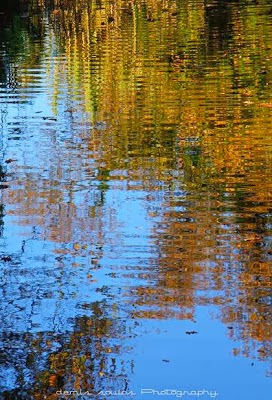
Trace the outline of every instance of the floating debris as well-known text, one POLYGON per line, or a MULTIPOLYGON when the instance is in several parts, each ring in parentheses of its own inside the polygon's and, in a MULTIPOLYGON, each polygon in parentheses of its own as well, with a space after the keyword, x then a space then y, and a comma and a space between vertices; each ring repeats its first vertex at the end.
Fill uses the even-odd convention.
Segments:
POLYGON ((56 121, 57 121, 57 118, 53 117, 43 117, 42 116, 43 120, 56 121))

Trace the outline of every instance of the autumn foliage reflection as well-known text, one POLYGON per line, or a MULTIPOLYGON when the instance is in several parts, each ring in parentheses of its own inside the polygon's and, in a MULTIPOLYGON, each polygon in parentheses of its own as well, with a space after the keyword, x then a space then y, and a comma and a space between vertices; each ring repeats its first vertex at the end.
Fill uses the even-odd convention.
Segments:
MULTIPOLYGON (((116 259, 112 255, 111 277, 119 273, 131 282, 138 281, 120 289, 128 318, 174 318, 194 320, 196 306, 216 305, 218 310, 217 316, 226 326, 226 332, 234 340, 243 341, 243 348, 233 350, 235 354, 267 360, 271 351, 271 312, 269 303, 271 286, 271 164, 271 91, 268 86, 271 81, 271 50, 272 30, 265 0, 258 1, 264 12, 256 18, 257 8, 245 7, 238 2, 224 5, 223 21, 219 17, 220 2, 151 0, 137 1, 38 0, 30 3, 30 11, 36 10, 29 26, 23 21, 20 39, 26 48, 25 55, 14 52, 1 79, 19 93, 20 106, 35 99, 35 90, 43 89, 42 73, 49 90, 42 92, 51 109, 51 115, 36 114, 33 118, 26 113, 19 127, 8 127, 12 140, 22 140, 23 132, 35 135, 35 166, 25 150, 5 163, 4 179, 9 176, 9 187, 1 195, 7 217, 22 226, 40 228, 40 239, 50 243, 60 276, 68 264, 85 277, 91 290, 105 291, 104 285, 97 281, 96 272, 101 269, 107 254, 117 254, 116 259), (118 217, 118 198, 111 203, 108 199, 110 189, 142 197, 152 229, 148 240, 149 258, 135 267, 123 266, 122 227, 118 217), (38 151, 43 145, 47 152, 38 151)), ((47 366, 36 373, 39 390, 62 387, 64 376, 69 376, 71 387, 95 388, 99 385, 95 379, 114 367, 107 356, 112 350, 108 341, 109 331, 124 330, 125 322, 86 318, 77 319, 77 325, 60 349, 51 351, 47 366)), ((40 336, 33 341, 33 349, 51 345, 50 339, 40 336)), ((121 382, 126 381, 120 371, 121 382)))

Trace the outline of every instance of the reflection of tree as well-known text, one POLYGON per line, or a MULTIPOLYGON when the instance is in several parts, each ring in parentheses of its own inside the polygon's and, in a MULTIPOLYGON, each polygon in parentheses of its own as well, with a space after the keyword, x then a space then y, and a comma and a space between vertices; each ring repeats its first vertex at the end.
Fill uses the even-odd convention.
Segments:
MULTIPOLYGON (((9 166, 12 173, 20 172, 8 193, 4 193, 4 202, 13 206, 8 211, 9 215, 17 216, 22 224, 42 227, 46 239, 61 246, 56 249, 61 270, 63 256, 72 257, 74 267, 88 264, 97 269, 102 257, 106 231, 114 231, 115 219, 114 209, 106 210, 104 200, 110 185, 150 191, 150 197, 162 191, 163 203, 159 211, 150 208, 150 218, 156 217, 157 223, 153 238, 159 256, 153 260, 156 266, 138 276, 148 281, 148 286, 137 286, 129 293, 134 303, 133 317, 165 318, 172 317, 193 319, 195 305, 214 304, 220 306, 222 320, 229 325, 229 333, 245 343, 244 354, 253 354, 255 344, 260 358, 268 357, 269 323, 268 295, 269 283, 269 221, 271 190, 269 175, 271 163, 271 138, 266 133, 271 131, 271 94, 267 84, 271 80, 270 61, 271 26, 268 14, 259 15, 259 11, 232 3, 225 6, 223 16, 217 2, 210 4, 192 1, 140 1, 110 3, 106 1, 47 1, 31 2, 32 11, 41 10, 31 20, 38 36, 46 33, 46 49, 52 57, 51 63, 42 60, 40 54, 43 47, 40 41, 33 41, 25 28, 12 33, 14 58, 20 73, 15 82, 26 88, 34 78, 27 72, 32 66, 45 65, 47 83, 52 89, 49 95, 54 114, 69 122, 62 137, 58 136, 58 125, 54 123, 40 127, 41 137, 50 137, 50 145, 39 142, 36 147, 45 146, 47 154, 38 156, 40 165, 47 167, 49 153, 53 155, 51 169, 28 171, 29 164, 9 166), (27 44, 26 58, 16 53, 27 44), (67 137, 70 130, 74 133, 75 139, 67 137), (83 191, 80 201, 76 193, 83 191)), ((70 386, 97 387, 97 377, 103 370, 110 347, 101 340, 108 332, 106 316, 94 321, 84 316, 77 320, 77 327, 69 337, 61 338, 57 351, 50 347, 53 340, 48 333, 32 340, 51 354, 42 367, 37 368, 38 388, 46 394, 47 386, 62 388, 64 379, 68 375, 70 386), (73 361, 69 348, 77 355, 73 361)))
POLYGON ((233 37, 233 26, 231 22, 231 17, 230 12, 234 9, 236 5, 232 3, 232 4, 229 8, 229 3, 223 0, 208 1, 203 2, 205 3, 205 17, 207 29, 207 36, 209 41, 209 45, 208 49, 215 52, 222 51, 226 50, 233 37))
MULTIPOLYGON (((207 188, 208 180, 198 195, 188 190, 193 183, 185 181, 183 187, 169 194, 163 208, 154 215, 157 219, 155 241, 160 253, 158 267, 151 276, 152 288, 139 288, 139 306, 150 311, 142 313, 153 318, 165 318, 172 315, 179 318, 193 318, 194 306, 213 304, 219 306, 219 318, 228 325, 230 336, 234 339, 242 341, 244 347, 239 351, 244 355, 268 360, 271 352, 271 329, 269 328, 271 319, 270 300, 271 283, 270 248, 269 210, 266 202, 257 214, 254 207, 261 207, 259 202, 251 204, 252 210, 245 211, 250 203, 240 198, 238 205, 235 191, 224 200, 224 195, 207 188), (184 315, 184 307, 191 308, 190 313, 184 315)), ((140 308, 136 315, 142 315, 140 308)), ((193 185, 197 181, 195 176, 193 185)))
MULTIPOLYGON (((63 40, 60 44, 68 59, 67 74, 73 87, 75 97, 83 87, 84 106, 94 119, 107 121, 106 130, 98 137, 94 136, 90 144, 98 141, 102 145, 101 158, 105 159, 109 170, 119 167, 127 168, 122 160, 130 159, 129 171, 139 170, 140 165, 148 167, 148 157, 155 157, 156 162, 169 163, 175 142, 178 128, 182 139, 187 134, 194 132, 197 125, 206 128, 202 132, 208 142, 211 131, 215 128, 225 136, 224 127, 229 125, 236 126, 247 118, 251 123, 254 115, 257 122, 259 96, 265 97, 266 90, 264 85, 268 80, 268 70, 262 62, 266 57, 269 46, 269 31, 264 36, 254 30, 253 17, 244 7, 238 10, 245 13, 244 25, 238 25, 236 5, 228 6, 227 26, 232 27, 232 35, 228 45, 228 52, 209 55, 209 48, 221 40, 217 35, 213 36, 211 45, 203 39, 202 32, 210 24, 209 19, 205 21, 202 8, 185 1, 184 5, 166 2, 163 6, 157 2, 135 3, 122 9, 118 2, 109 7, 108 3, 98 5, 84 1, 79 3, 77 8, 68 2, 66 14, 60 7, 60 3, 56 2, 52 7, 50 17, 53 25, 63 40), (83 85, 80 80, 81 70, 86 71, 83 85), (233 87, 234 92, 232 96, 227 95, 233 87), (161 34, 160 38, 154 33, 158 30, 161 34)), ((55 75, 56 86, 64 71, 56 66, 55 75)), ((211 19, 219 28, 221 15, 215 16, 211 19)), ((213 7, 207 6, 207 13, 211 9, 219 9, 219 3, 213 2, 213 7)), ((210 151, 220 151, 221 147, 213 146, 210 151)))
POLYGON ((26 79, 21 82, 21 77, 18 73, 19 69, 25 67, 30 68, 35 66, 41 55, 43 48, 42 41, 43 27, 41 24, 41 15, 37 15, 37 17, 30 20, 28 18, 28 12, 31 7, 28 3, 22 0, 11 0, 0 5, 3 12, 0 16, 0 43, 3 43, 3 48, 0 54, 0 83, 5 84, 7 88, 14 90, 20 86, 31 82, 26 79), (8 46, 4 45, 8 42, 8 46))
POLYGON ((105 309, 103 303, 93 303, 92 308, 93 316, 77 318, 74 329, 71 333, 63 333, 43 332, 36 334, 27 333, 19 334, 5 333, 1 335, 1 346, 2 350, 1 367, 2 385, 5 389, 2 393, 3 399, 16 398, 25 398, 27 390, 27 398, 41 399, 44 395, 51 399, 57 399, 56 391, 64 390, 77 390, 88 391, 95 394, 102 390, 124 390, 128 389, 127 377, 130 367, 121 357, 124 350, 122 343, 125 328, 118 321, 105 317, 105 309), (9 383, 12 383, 13 389, 8 389, 9 383))
MULTIPOLYGON (((5 168, 1 165, 0 166, 0 189, 1 191, 6 189, 8 186, 5 184, 6 180, 6 172, 5 168)), ((4 205, 2 201, 2 197, 0 193, 0 238, 3 234, 3 229, 4 221, 3 223, 4 209, 4 205)))

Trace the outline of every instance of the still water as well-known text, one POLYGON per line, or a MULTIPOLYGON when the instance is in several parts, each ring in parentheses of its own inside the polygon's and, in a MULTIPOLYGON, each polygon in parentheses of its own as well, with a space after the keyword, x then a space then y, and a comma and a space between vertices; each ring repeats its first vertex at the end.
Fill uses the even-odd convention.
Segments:
POLYGON ((177 0, 23 0, 0 6, 0 302, 0 398, 4 400, 81 399, 147 399, 166 398, 238 400, 267 400, 272 393, 271 376, 272 146, 272 11, 271 1, 177 0))

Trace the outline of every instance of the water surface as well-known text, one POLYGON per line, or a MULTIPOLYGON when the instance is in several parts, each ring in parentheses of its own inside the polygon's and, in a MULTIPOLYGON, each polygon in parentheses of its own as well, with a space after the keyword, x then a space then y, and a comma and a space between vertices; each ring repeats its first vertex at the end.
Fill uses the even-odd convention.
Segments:
POLYGON ((146 399, 159 397, 164 398, 218 398, 224 400, 251 400, 268 398, 271 388, 271 286, 272 100, 272 10, 270 1, 223 1, 179 0, 89 1, 25 0, 0 9, 0 262, 1 274, 0 375, 1 399, 61 399, 64 391, 75 391, 68 398, 120 399, 125 398, 146 399), (171 396, 161 391, 173 390, 171 396), (199 397, 192 391, 203 391, 199 397), (80 391, 90 393, 79 397, 80 391))

